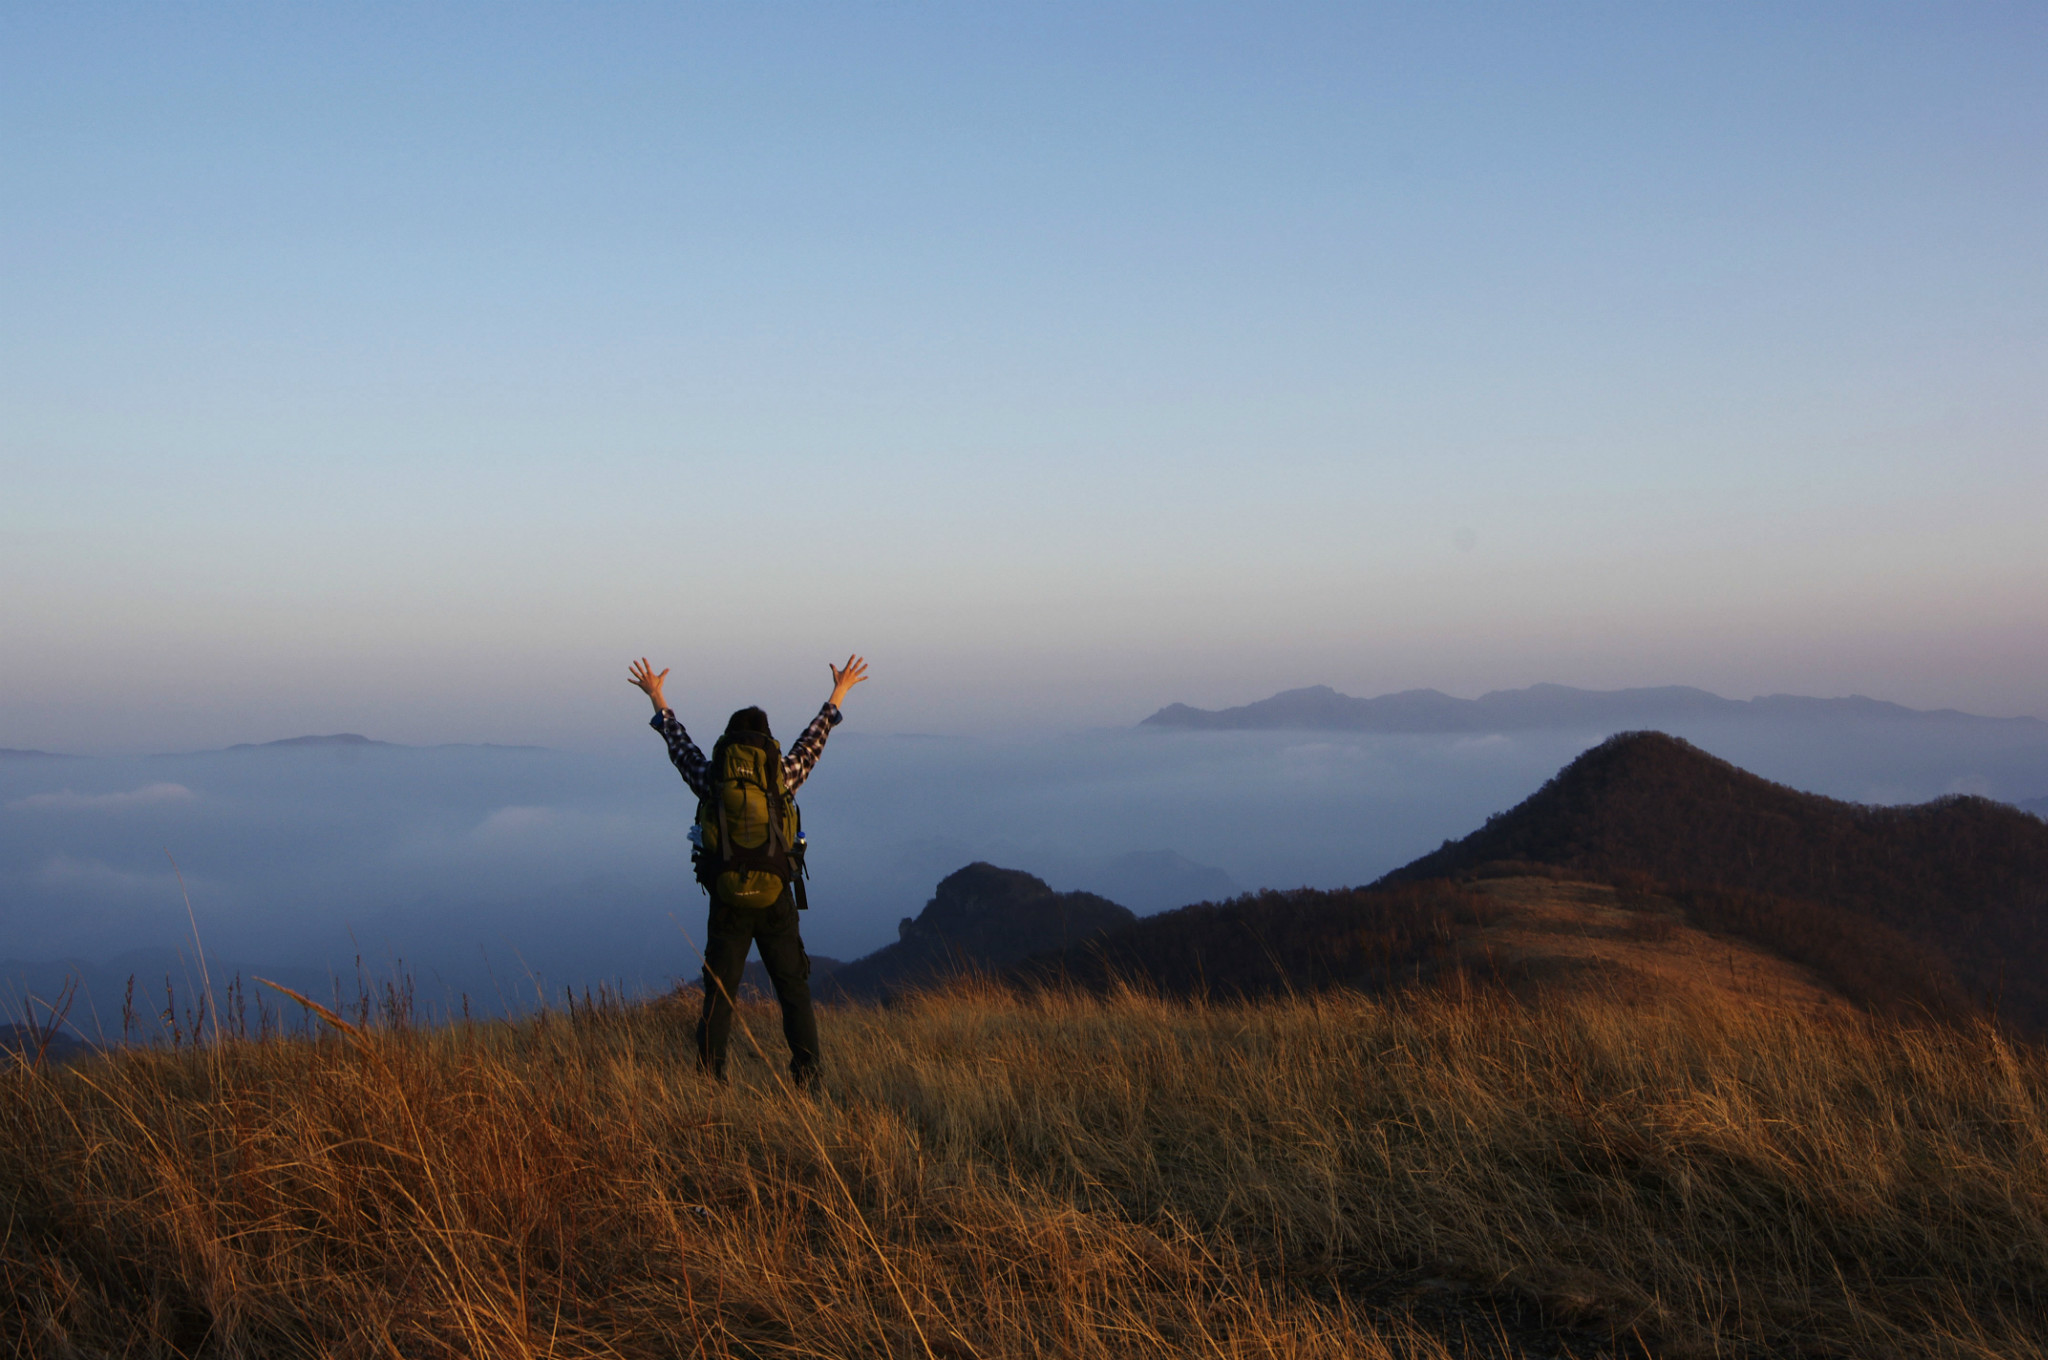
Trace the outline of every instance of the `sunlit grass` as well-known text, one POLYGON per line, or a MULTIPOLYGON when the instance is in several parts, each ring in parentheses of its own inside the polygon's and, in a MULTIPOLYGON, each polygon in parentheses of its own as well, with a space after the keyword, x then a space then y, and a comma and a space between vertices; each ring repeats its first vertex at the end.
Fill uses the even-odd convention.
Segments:
MULTIPOLYGON (((686 1005, 601 1006, 521 1020, 145 1051, 0 1076, 6 1342, 40 1355, 1430 1356, 1506 1347, 1547 1331, 1582 1353, 1640 1345, 1657 1354, 2021 1355, 2048 1352, 2048 1058, 1985 1032, 1797 1020, 1773 1013, 1429 995, 1380 1002, 1348 993, 1236 1006, 963 989, 891 1008, 826 1011, 826 1086, 815 1100, 782 1085, 779 1053, 740 1052, 730 1089, 696 1075, 686 1005)), ((779 1046, 767 1011, 748 1007, 752 1032, 779 1046)))

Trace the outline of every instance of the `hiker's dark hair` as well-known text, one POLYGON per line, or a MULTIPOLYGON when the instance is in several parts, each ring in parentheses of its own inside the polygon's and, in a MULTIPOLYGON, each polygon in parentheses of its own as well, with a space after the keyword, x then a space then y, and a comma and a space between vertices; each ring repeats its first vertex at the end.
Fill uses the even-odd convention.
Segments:
POLYGON ((764 710, 756 706, 750 706, 736 711, 731 715, 726 730, 728 735, 740 732, 753 732, 772 738, 767 715, 764 710))

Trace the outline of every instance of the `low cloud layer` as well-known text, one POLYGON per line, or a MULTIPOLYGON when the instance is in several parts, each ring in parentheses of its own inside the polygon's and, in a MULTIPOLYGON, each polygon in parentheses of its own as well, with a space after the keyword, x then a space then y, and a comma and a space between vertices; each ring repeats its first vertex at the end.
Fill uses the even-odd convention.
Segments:
POLYGON ((11 800, 5 806, 8 811, 82 812, 119 812, 137 808, 192 802, 197 796, 191 789, 179 783, 158 782, 131 790, 102 793, 79 793, 69 789, 33 794, 11 800))
MULTIPOLYGON (((167 758, 0 765, 0 954, 17 960, 104 959, 127 950, 190 950, 191 924, 166 852, 177 857, 209 957, 270 968, 409 970, 428 994, 503 1005, 603 979, 654 988, 693 974, 704 900, 690 876, 685 833, 694 803, 653 738, 626 755, 491 749, 250 750, 167 758)), ((977 858, 1039 874, 1057 888, 1095 890, 1143 913, 1257 888, 1366 883, 1525 797, 1604 731, 1392 736, 1354 733, 1106 731, 1035 740, 881 738, 850 727, 837 732, 801 799, 813 850, 807 940, 815 953, 854 957, 888 942, 944 875, 977 858)), ((1859 801, 1913 801, 1962 790, 2018 801, 2048 794, 2048 748, 1940 723, 1912 726, 1725 725, 1680 732, 1713 753, 1796 787, 1859 801)))

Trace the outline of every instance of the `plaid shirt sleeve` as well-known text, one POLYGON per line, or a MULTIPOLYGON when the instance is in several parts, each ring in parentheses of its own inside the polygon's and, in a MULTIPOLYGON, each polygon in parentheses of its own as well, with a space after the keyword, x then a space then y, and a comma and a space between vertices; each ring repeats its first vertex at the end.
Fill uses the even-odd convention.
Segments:
POLYGON ((703 751, 696 745, 671 709, 664 707, 650 720, 650 726, 662 735, 671 760, 687 785, 700 800, 709 796, 710 785, 708 760, 703 751))
MULTIPOLYGON (((708 758, 689 736, 683 725, 669 708, 663 708, 650 721, 650 726, 662 735, 671 760, 687 784, 700 800, 709 797, 711 784, 708 758)), ((808 778, 825 745, 831 729, 843 720, 843 713, 835 706, 827 702, 782 759, 786 786, 792 794, 808 778)))
POLYGON ((783 758, 783 768, 786 786, 792 793, 807 779, 823 750, 831 729, 843 720, 842 712, 834 705, 828 702, 806 728, 783 758))

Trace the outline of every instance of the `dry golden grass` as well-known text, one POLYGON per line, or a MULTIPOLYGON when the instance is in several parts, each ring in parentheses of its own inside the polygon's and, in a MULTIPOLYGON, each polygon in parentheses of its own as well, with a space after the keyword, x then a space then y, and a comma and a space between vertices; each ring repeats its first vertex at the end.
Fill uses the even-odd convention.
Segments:
POLYGON ((1624 894, 1611 885, 1564 878, 1510 876, 1472 881, 1470 890, 1488 900, 1502 913, 1489 924, 1456 940, 1461 961, 1478 972, 1513 977, 1524 995, 1587 990, 1715 1008, 1728 1005, 1796 1010, 1815 1020, 1852 1017, 1855 1008, 1811 972, 1761 946, 1689 926, 1681 908, 1669 899, 1640 893, 1624 894))
MULTIPOLYGON (((1736 1007, 1673 1009, 1579 997, 1529 1007, 1497 996, 1319 997, 1247 1006, 958 991, 896 1008, 827 1011, 828 1083, 818 1099, 793 1095, 743 1041, 729 1091, 694 1073, 687 1016, 677 1004, 547 1015, 531 1021, 141 1052, 0 1076, 0 1344, 44 1356, 1411 1356, 1539 1354, 2016 1356, 2048 1352, 2048 1057, 1985 1032, 1906 1028, 1736 1007)), ((766 1011, 750 1008, 752 1031, 780 1047, 766 1011)))

